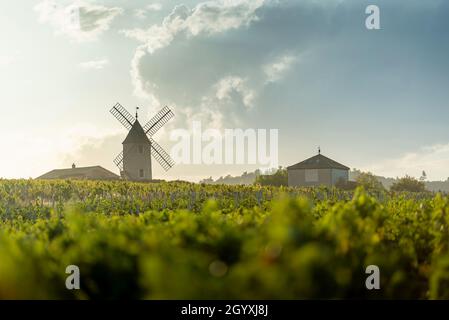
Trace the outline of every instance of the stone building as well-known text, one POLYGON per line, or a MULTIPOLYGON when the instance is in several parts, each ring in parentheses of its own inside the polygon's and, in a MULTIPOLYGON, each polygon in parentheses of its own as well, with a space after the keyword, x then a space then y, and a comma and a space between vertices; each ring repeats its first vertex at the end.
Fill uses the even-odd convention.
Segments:
POLYGON ((319 154, 287 168, 288 176, 288 185, 294 187, 300 187, 329 186, 334 186, 338 181, 347 182, 349 178, 349 172, 350 168, 324 156, 319 151, 319 154))
POLYGON ((112 172, 100 166, 84 167, 77 167, 73 163, 72 168, 62 169, 56 169, 46 173, 38 177, 37 179, 48 180, 62 179, 85 180, 118 180, 121 178, 112 172))

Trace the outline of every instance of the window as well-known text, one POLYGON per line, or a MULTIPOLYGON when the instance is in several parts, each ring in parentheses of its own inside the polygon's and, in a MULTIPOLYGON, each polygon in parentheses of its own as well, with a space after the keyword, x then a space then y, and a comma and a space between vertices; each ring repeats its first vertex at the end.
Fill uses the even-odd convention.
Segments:
POLYGON ((142 178, 144 177, 144 171, 145 170, 141 169, 139 171, 139 177, 142 178))
POLYGON ((141 154, 143 154, 143 147, 144 146, 140 145, 138 147, 138 152, 141 154))
POLYGON ((318 170, 316 169, 306 169, 305 172, 305 182, 317 182, 319 181, 318 176, 318 170))

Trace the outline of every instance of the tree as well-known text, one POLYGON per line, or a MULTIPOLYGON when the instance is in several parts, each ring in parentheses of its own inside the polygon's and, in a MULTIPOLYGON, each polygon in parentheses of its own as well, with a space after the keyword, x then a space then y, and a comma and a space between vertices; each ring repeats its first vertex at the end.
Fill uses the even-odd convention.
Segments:
POLYGON ((407 175, 404 177, 399 179, 392 185, 390 189, 391 191, 400 192, 404 191, 407 192, 425 192, 426 190, 426 186, 424 181, 420 181, 417 179, 413 177, 407 175))
POLYGON ((287 169, 285 169, 281 167, 279 167, 279 168, 275 173, 267 175, 260 175, 256 177, 255 185, 256 184, 263 186, 288 186, 288 176, 287 169))
POLYGON ((381 182, 370 172, 361 172, 356 179, 356 182, 358 186, 362 186, 365 190, 370 191, 384 191, 385 189, 381 182))
POLYGON ((425 181, 427 180, 427 175, 425 171, 422 171, 422 174, 419 180, 424 182, 425 181))
POLYGON ((201 184, 213 184, 214 182, 213 178, 212 177, 211 175, 209 178, 201 180, 200 183, 201 184))

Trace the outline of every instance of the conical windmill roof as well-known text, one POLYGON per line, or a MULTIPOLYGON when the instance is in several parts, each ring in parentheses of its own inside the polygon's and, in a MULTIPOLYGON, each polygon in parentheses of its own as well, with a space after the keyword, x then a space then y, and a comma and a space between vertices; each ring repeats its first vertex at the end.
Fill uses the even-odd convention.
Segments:
POLYGON ((124 144, 134 143, 138 143, 149 144, 150 142, 148 138, 138 120, 136 120, 133 125, 123 143, 124 144))

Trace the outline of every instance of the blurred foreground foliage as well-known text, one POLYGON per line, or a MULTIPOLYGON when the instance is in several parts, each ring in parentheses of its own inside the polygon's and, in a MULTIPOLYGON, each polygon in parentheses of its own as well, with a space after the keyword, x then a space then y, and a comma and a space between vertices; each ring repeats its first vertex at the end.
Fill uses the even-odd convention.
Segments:
POLYGON ((315 189, 303 193, 281 188, 206 186, 175 183, 151 185, 116 182, 66 182, 12 181, 0 180, 0 299, 116 299, 234 299, 389 298, 449 299, 449 199, 441 194, 409 197, 405 194, 375 196, 360 189, 349 196, 315 189), (381 289, 369 291, 365 286, 367 265, 379 265, 381 289), (67 265, 77 265, 81 272, 81 290, 66 290, 67 265), (169 196, 158 199, 154 194, 180 192, 185 189, 195 193, 195 200, 169 196), (259 193, 271 194, 272 198, 257 199, 259 193))

